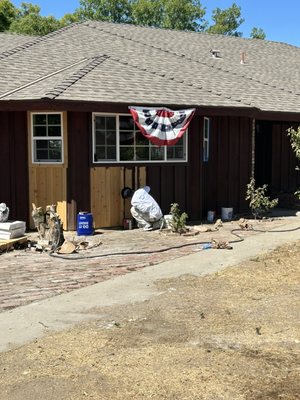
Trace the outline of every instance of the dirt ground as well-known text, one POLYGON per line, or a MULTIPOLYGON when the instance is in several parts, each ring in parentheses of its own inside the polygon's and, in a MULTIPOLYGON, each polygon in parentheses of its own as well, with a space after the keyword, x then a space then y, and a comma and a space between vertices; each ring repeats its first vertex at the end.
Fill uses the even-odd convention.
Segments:
POLYGON ((221 272, 203 277, 185 275, 179 278, 157 281, 159 294, 150 300, 132 305, 97 309, 99 318, 93 322, 80 325, 70 330, 51 335, 15 350, 0 355, 0 400, 77 400, 81 399, 130 400, 134 399, 223 400, 295 400, 300 398, 300 313, 299 294, 300 272, 300 242, 283 247, 265 256, 254 258, 243 264, 225 269, 221 272))

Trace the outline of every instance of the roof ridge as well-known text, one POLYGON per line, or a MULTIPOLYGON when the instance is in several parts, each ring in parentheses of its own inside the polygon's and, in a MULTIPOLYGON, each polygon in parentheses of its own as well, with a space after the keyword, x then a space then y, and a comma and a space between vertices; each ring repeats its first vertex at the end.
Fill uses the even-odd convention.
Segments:
POLYGON ((59 29, 55 31, 51 32, 46 35, 37 37, 36 38, 25 43, 21 45, 15 47, 9 50, 0 53, 0 60, 8 57, 19 52, 46 40, 51 37, 56 36, 78 25, 84 23, 82 22, 77 22, 70 24, 59 29))
POLYGON ((44 99, 51 99, 53 100, 63 93, 65 91, 79 80, 81 79, 94 69, 100 64, 110 57, 104 54, 104 55, 92 57, 93 58, 87 59, 91 61, 71 75, 56 86, 51 90, 45 93, 44 99))
MULTIPOLYGON (((133 24, 124 22, 116 22, 96 20, 92 20, 88 19, 88 20, 83 21, 86 25, 91 22, 96 23, 104 23, 117 26, 118 25, 133 26, 131 27, 143 28, 151 30, 158 30, 174 32, 182 32, 194 35, 199 34, 212 37, 215 36, 219 38, 229 38, 233 40, 252 41, 261 40, 256 38, 237 36, 231 36, 223 34, 207 32, 208 31, 200 31, 184 30, 153 26, 137 24, 133 24)), ((273 43, 291 47, 300 48, 300 47, 292 44, 279 41, 271 40, 267 39, 263 39, 264 42, 269 43, 273 43)))
POLYGON ((140 28, 165 31, 174 32, 179 32, 177 33, 183 32, 187 34, 196 35, 200 35, 213 37, 215 36, 219 38, 223 38, 233 40, 241 40, 247 42, 254 42, 260 40, 266 43, 270 43, 279 44, 283 46, 293 47, 300 50, 300 47, 290 43, 282 42, 278 40, 260 39, 250 38, 252 37, 234 36, 224 35, 221 33, 214 33, 203 31, 196 31, 167 28, 154 26, 137 24, 133 24, 126 22, 116 22, 95 20, 88 19, 82 22, 86 24, 86 25, 91 22, 98 23, 104 23, 110 25, 120 25, 131 26, 135 28, 140 28))
MULTIPOLYGON (((143 42, 139 40, 126 37, 125 34, 120 34, 115 32, 111 32, 103 28, 97 28, 104 32, 121 38, 132 42, 141 44, 164 52, 181 58, 183 57, 188 60, 201 64, 213 69, 217 69, 229 74, 238 76, 253 82, 260 83, 260 84, 275 88, 295 95, 300 96, 300 93, 296 93, 283 87, 278 86, 274 86, 274 84, 269 83, 235 72, 231 72, 230 70, 222 68, 219 64, 217 67, 208 63, 194 59, 184 54, 180 54, 171 51, 167 49, 163 49, 154 45, 143 42)), ((86 23, 85 22, 85 27, 86 26, 93 29, 98 29, 86 23)), ((223 34, 218 36, 224 36, 223 34)), ((87 23, 91 21, 86 21, 87 23)))

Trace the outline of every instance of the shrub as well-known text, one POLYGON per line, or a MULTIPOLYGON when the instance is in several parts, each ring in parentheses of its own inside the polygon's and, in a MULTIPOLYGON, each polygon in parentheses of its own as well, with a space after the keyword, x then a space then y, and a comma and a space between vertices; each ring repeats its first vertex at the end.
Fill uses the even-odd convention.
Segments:
POLYGON ((262 216, 271 209, 277 206, 278 202, 277 198, 272 200, 266 195, 267 187, 269 187, 265 184, 261 187, 255 188, 255 179, 252 177, 249 184, 247 184, 246 200, 249 200, 249 206, 253 215, 255 219, 262 216))
POLYGON ((182 214, 177 203, 172 203, 171 206, 170 213, 172 217, 170 221, 170 225, 172 230, 172 232, 181 233, 179 234, 186 232, 186 220, 188 216, 184 211, 182 214))

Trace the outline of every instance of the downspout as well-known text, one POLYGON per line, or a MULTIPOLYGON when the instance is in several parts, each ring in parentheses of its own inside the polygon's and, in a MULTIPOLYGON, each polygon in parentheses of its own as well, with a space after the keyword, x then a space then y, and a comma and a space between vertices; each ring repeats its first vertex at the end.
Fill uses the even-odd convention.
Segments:
POLYGON ((251 145, 251 178, 254 178, 255 170, 255 134, 256 128, 255 130, 256 121, 254 117, 252 120, 252 128, 251 145))

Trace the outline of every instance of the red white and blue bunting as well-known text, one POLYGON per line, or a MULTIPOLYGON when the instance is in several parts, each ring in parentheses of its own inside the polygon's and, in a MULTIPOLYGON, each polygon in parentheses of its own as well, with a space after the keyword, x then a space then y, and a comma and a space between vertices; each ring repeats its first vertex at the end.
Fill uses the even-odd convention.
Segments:
POLYGON ((142 134, 154 144, 158 146, 169 145, 174 145, 182 136, 186 130, 195 112, 195 109, 179 110, 174 111, 167 108, 128 107, 136 124, 139 128, 142 134))

